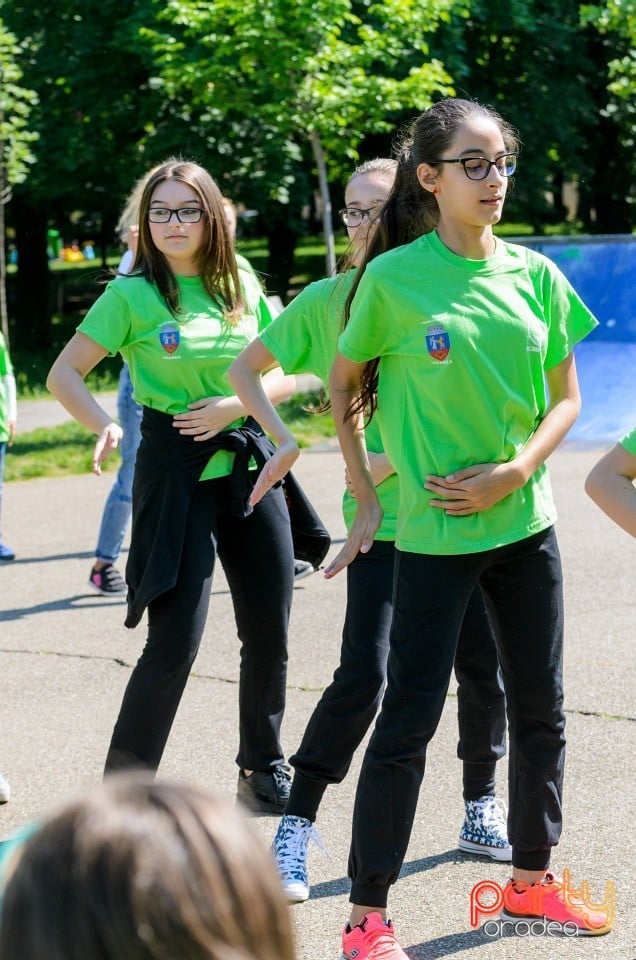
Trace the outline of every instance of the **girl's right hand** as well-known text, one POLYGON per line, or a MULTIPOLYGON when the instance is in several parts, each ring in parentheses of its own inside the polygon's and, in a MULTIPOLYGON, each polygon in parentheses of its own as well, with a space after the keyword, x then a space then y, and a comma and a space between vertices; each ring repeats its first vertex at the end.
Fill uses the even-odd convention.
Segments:
POLYGON ((92 465, 93 472, 97 475, 101 475, 101 466, 118 446, 123 435, 122 428, 117 424, 111 421, 103 430, 99 436, 95 445, 94 449, 92 465))
POLYGON ((326 580, 334 577, 350 563, 354 560, 358 553, 367 553, 371 548, 375 535, 381 524, 383 516, 383 512, 377 497, 358 502, 355 519, 344 545, 339 553, 327 567, 324 574, 326 580))
POLYGON ((273 486, 287 475, 299 455, 299 449, 296 440, 292 438, 280 444, 274 454, 264 465, 257 479, 248 502, 253 506, 258 503, 273 486))

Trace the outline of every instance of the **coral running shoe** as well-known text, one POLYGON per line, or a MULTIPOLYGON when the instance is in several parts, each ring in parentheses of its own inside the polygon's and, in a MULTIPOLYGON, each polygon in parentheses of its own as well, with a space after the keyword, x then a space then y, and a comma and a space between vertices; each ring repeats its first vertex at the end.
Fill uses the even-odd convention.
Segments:
POLYGON ((379 913, 371 912, 365 916, 360 923, 352 928, 347 924, 343 930, 342 939, 342 955, 341 960, 409 960, 408 956, 401 948, 396 940, 394 928, 391 921, 384 921, 379 913))
POLYGON ((576 927, 576 936, 590 936, 606 934, 612 927, 614 916, 613 908, 604 912, 587 903, 571 886, 569 871, 565 870, 563 879, 559 879, 553 874, 548 872, 542 879, 533 884, 520 881, 509 881, 504 889, 503 895, 504 905, 501 915, 504 919, 515 921, 543 920, 547 923, 554 921, 562 926, 564 934, 572 936, 576 927))

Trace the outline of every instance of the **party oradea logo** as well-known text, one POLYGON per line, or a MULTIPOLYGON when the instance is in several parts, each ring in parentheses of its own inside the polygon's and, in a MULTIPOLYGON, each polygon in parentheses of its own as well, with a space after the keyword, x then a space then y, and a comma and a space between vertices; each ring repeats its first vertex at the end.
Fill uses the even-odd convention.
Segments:
POLYGON ((553 878, 549 885, 538 883, 532 885, 522 882, 515 883, 517 889, 525 888, 529 895, 528 905, 531 911, 527 916, 518 916, 517 894, 511 883, 503 886, 492 880, 480 881, 472 887, 470 894, 470 924, 474 929, 483 923, 482 932, 492 938, 513 935, 523 937, 534 936, 567 937, 571 938, 592 933, 596 935, 607 933, 613 926, 615 915, 615 883, 606 880, 604 899, 599 903, 592 901, 589 882, 584 880, 578 890, 573 886, 570 872, 566 867, 561 878, 553 878), (561 920, 549 919, 544 908, 544 897, 554 898, 555 894, 559 897, 573 919, 561 920), (594 912, 602 912, 606 917, 606 924, 600 927, 593 922, 594 912), (496 917, 502 911, 506 911, 505 917, 496 917))

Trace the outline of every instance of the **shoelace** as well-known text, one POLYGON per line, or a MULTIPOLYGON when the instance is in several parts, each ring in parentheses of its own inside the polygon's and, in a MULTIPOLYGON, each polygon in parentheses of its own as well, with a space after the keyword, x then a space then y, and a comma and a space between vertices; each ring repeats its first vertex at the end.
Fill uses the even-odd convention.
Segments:
POLYGON ((505 827, 507 819, 507 809, 505 804, 500 798, 494 797, 489 799, 491 801, 483 805, 484 823, 487 824, 493 823, 505 827))
POLYGON ((313 825, 309 824, 300 828, 291 825, 283 834, 280 840, 276 845, 276 855, 280 868, 286 872, 298 874, 298 878, 304 879, 300 868, 299 861, 304 862, 309 841, 313 841, 327 858, 331 859, 323 843, 319 832, 313 825))
POLYGON ((374 960, 381 960, 382 957, 390 958, 396 956, 396 941, 393 925, 384 925, 366 934, 367 918, 365 917, 358 926, 363 930, 367 936, 370 943, 373 947, 373 952, 374 960))

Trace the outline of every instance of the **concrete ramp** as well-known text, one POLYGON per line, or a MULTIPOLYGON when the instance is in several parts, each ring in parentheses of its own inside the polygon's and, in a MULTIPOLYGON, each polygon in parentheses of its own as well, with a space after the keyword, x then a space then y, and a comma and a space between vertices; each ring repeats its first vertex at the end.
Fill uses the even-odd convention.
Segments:
POLYGON ((581 416, 568 435, 568 440, 610 444, 636 425, 636 236, 610 236, 545 238, 517 241, 546 255, 557 264, 599 321, 599 327, 575 349, 575 353, 583 403, 581 416))

